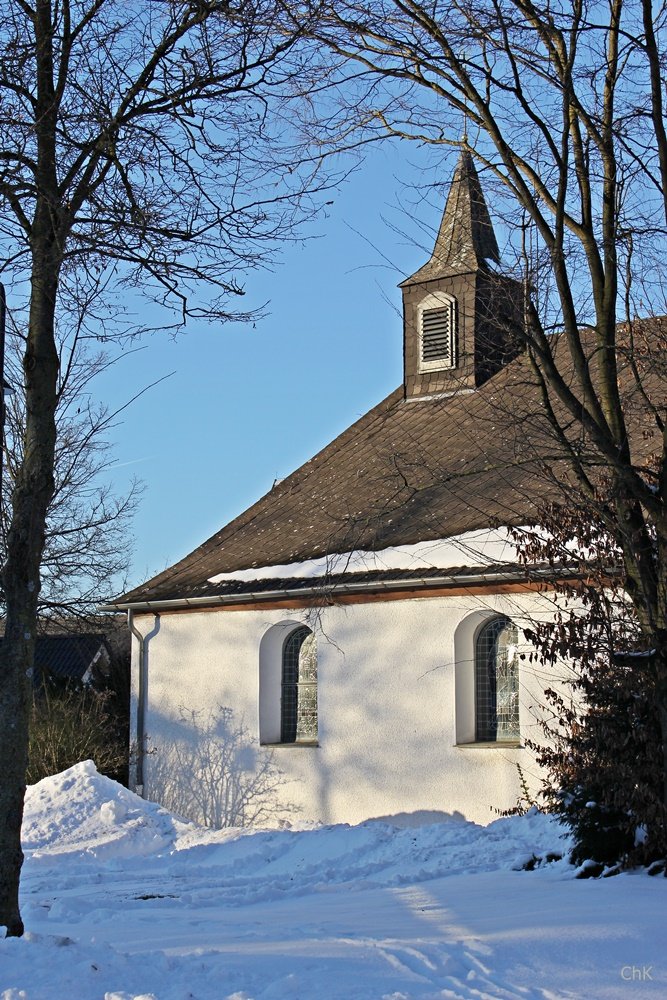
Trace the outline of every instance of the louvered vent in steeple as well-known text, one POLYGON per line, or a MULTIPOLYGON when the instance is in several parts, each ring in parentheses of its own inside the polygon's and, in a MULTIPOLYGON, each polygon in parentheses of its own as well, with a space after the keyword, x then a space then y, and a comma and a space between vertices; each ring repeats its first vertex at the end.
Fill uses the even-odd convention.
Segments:
POLYGON ((455 301, 440 294, 434 303, 435 295, 426 300, 420 309, 420 370, 425 371, 456 367, 456 322, 455 301))
POLYGON ((422 361, 427 362, 441 360, 449 362, 451 355, 451 336, 450 313, 449 308, 424 311, 422 318, 422 361))

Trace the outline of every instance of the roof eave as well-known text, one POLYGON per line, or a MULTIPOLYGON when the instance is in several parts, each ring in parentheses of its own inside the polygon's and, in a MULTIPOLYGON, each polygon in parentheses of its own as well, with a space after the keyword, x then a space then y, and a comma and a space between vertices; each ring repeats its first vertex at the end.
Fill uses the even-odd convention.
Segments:
POLYGON ((474 274, 487 270, 484 262, 480 262, 475 265, 456 268, 452 268, 444 267, 435 274, 428 270, 430 261, 419 269, 415 273, 399 282, 397 287, 401 289, 412 285, 422 285, 448 278, 461 277, 465 275, 474 274))
POLYGON ((148 599, 140 601, 112 603, 101 606, 99 611, 152 611, 206 607, 274 601, 278 599, 303 599, 309 597, 321 597, 324 593, 332 595, 403 590, 413 590, 420 587, 425 590, 446 586, 455 587, 497 583, 543 582, 557 578, 570 578, 576 575, 571 568, 564 568, 558 572, 551 568, 537 569, 526 572, 525 568, 491 573, 445 574, 439 576, 400 578, 383 581, 338 583, 332 586, 320 578, 319 583, 297 588, 277 588, 268 590, 237 593, 163 599, 148 599))

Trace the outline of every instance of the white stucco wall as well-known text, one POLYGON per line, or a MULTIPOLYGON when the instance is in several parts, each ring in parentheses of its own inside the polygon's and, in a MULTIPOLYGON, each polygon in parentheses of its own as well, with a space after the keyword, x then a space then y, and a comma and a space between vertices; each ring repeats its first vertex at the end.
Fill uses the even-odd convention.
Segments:
MULTIPOLYGON (((258 749, 252 761, 257 767, 270 753, 283 775, 274 800, 296 819, 330 822, 357 822, 368 818, 421 810, 454 813, 483 824, 497 818, 497 811, 513 806, 519 794, 518 763, 530 781, 536 781, 536 765, 526 748, 461 746, 473 737, 472 721, 474 635, 482 622, 497 613, 509 615, 519 627, 537 614, 551 613, 547 599, 533 593, 478 597, 456 596, 355 604, 321 609, 317 625, 307 611, 226 610, 186 613, 135 616, 135 626, 148 638, 146 735, 150 752, 145 759, 145 795, 160 798, 160 766, 170 741, 187 741, 191 734, 183 718, 197 711, 204 717, 220 705, 232 709, 235 721, 246 724, 248 743, 259 744, 261 708, 265 733, 271 700, 279 696, 279 689, 263 678, 260 696, 260 659, 280 655, 284 630, 269 631, 281 623, 310 623, 318 636, 319 747, 291 745, 258 749)), ((532 711, 550 677, 524 660, 520 666, 521 736, 538 736, 532 711)), ((186 783, 209 779, 189 772, 181 757, 178 780, 186 783)), ((138 642, 132 643, 135 709, 138 642)))

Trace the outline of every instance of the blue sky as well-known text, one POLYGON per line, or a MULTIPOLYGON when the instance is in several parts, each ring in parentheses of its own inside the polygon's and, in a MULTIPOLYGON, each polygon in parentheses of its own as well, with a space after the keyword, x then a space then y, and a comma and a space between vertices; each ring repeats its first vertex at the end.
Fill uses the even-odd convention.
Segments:
POLYGON ((334 204, 303 234, 312 237, 301 244, 287 247, 272 273, 251 274, 245 282, 248 303, 258 306, 268 301, 268 315, 255 325, 229 324, 215 328, 200 323, 175 341, 167 335, 155 335, 144 341, 144 349, 123 360, 99 388, 103 398, 114 408, 151 382, 172 371, 176 373, 134 402, 113 432, 116 460, 113 477, 120 489, 135 474, 147 487, 135 524, 136 547, 130 583, 135 584, 182 557, 270 489, 275 479, 285 477, 399 384, 402 378, 402 333, 398 282, 429 258, 456 154, 437 173, 428 163, 429 152, 405 143, 375 148, 334 198, 334 204))

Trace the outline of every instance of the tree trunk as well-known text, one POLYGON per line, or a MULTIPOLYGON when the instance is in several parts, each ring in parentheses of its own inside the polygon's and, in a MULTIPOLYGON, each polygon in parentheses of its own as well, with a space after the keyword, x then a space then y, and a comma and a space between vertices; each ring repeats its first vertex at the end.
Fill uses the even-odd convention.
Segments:
POLYGON ((660 727, 660 733, 662 745, 662 774, 663 778, 662 799, 664 810, 663 817, 663 842, 667 851, 667 634, 665 630, 661 629, 658 637, 660 644, 656 652, 655 661, 656 678, 654 682, 657 689, 658 708, 660 727))
MULTIPOLYGON (((3 780, 0 784, 0 924, 6 927, 8 936, 20 936, 23 932, 18 899, 20 873, 23 859, 20 840, 27 762, 29 710, 39 587, 39 568, 44 545, 46 514, 54 489, 53 472, 58 364, 54 335, 54 318, 59 264, 51 230, 50 238, 42 233, 51 247, 33 266, 28 341, 24 363, 27 405, 24 460, 13 494, 12 517, 7 546, 7 560, 3 572, 6 606, 5 638, 0 651, 0 746, 7 748, 3 762, 3 780)), ((40 228, 36 219, 35 232, 40 228)))
POLYGON ((18 899, 19 877, 23 859, 20 837, 25 787, 25 771, 27 764, 28 711, 28 685, 25 675, 24 664, 18 642, 12 644, 6 637, 2 652, 2 668, 0 674, 0 741, 10 750, 3 755, 3 780, 0 784, 0 925, 5 925, 8 936, 20 936, 23 932, 18 899))

